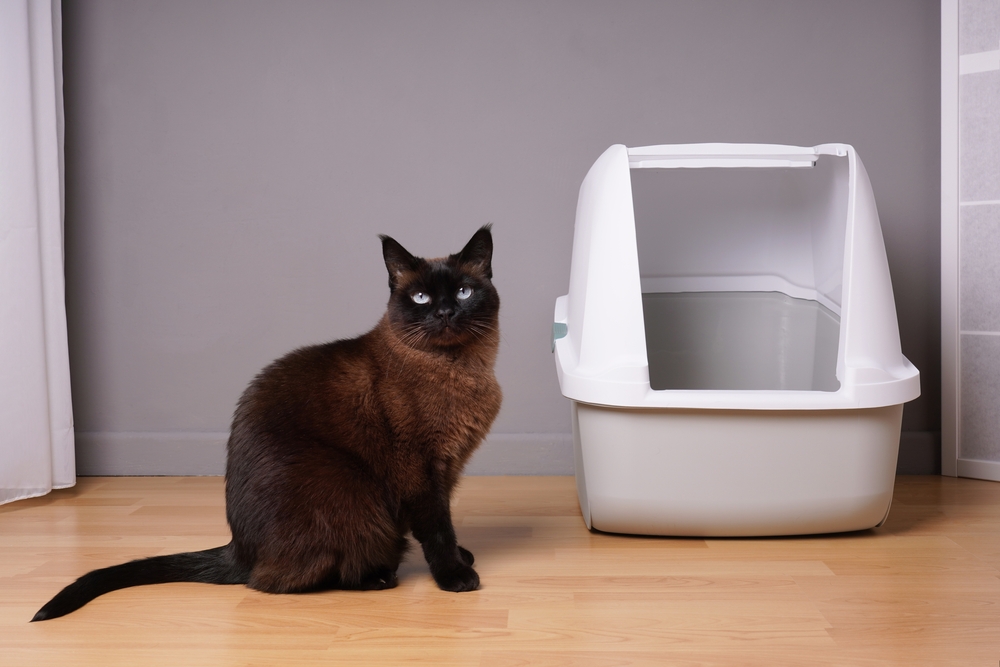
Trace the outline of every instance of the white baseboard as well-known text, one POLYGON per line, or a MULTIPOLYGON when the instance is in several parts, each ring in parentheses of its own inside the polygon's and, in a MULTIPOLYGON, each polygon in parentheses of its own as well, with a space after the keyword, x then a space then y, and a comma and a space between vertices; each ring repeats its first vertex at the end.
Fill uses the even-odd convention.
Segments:
MULTIPOLYGON (((222 475, 225 469, 225 447, 229 432, 76 432, 77 471, 80 476, 145 476, 222 475)), ((570 434, 530 434, 491 434, 476 452, 466 468, 466 473, 472 475, 573 475, 573 454, 570 434)))
POLYGON ((1000 461, 995 461, 968 459, 958 459, 958 476, 963 477, 994 481, 1000 481, 1000 461))
POLYGON ((229 432, 76 432, 77 473, 81 476, 199 476, 222 475, 225 470, 225 449, 229 432))
MULTIPOLYGON (((108 475, 113 476, 145 475, 154 476, 197 475, 222 475, 225 468, 225 447, 229 432, 78 432, 76 436, 77 448, 77 471, 80 476, 108 475)), ((574 475, 572 440, 570 433, 529 433, 513 434, 495 433, 489 435, 470 461, 465 472, 470 475, 574 475)), ((939 435, 931 432, 902 432, 897 471, 902 474, 938 474, 940 470, 939 435)), ((998 479, 1000 464, 986 461, 960 461, 959 475, 986 479, 998 479), (961 470, 977 471, 968 474, 961 470)))
POLYGON ((574 458, 571 433, 524 433, 522 434, 490 434, 468 463, 465 472, 470 475, 574 475, 574 458))

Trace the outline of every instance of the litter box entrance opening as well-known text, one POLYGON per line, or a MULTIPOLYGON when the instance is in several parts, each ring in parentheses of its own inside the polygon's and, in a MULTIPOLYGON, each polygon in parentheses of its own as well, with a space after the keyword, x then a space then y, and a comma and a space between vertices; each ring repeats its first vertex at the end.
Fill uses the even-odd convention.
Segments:
POLYGON ((759 390, 836 391, 841 387, 836 377, 840 317, 815 301, 793 298, 777 292, 698 292, 694 293, 643 293, 642 298, 650 385, 653 390, 759 390))
POLYGON ((822 154, 811 168, 765 168, 743 167, 681 168, 631 167, 630 174, 650 385, 655 390, 772 390, 836 392, 841 387, 836 377, 839 346, 850 175, 848 158, 822 154))

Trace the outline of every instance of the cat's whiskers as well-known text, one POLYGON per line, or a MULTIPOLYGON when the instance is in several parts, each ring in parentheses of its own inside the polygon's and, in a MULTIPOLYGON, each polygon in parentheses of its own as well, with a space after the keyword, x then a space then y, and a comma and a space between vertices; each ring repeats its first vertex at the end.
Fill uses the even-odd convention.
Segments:
POLYGON ((480 341, 487 341, 490 334, 497 334, 502 337, 498 325, 485 321, 478 321, 474 320, 469 322, 466 327, 469 332, 474 334, 480 341))
POLYGON ((383 358, 389 362, 385 366, 385 380, 389 379, 392 366, 391 362, 395 359, 400 359, 400 372, 397 376, 397 378, 401 376, 402 371, 405 366, 406 354, 394 354, 399 346, 408 347, 404 341, 398 336, 392 336, 387 339, 391 349, 386 351, 383 358))
POLYGON ((428 336, 427 333, 419 323, 408 325, 406 328, 404 328, 400 339, 403 344, 409 347, 413 346, 412 344, 426 340, 428 336))
MULTIPOLYGON (((393 352, 397 352, 400 346, 411 349, 415 347, 415 343, 423 342, 429 337, 427 332, 420 322, 405 324, 396 334, 388 339, 393 352)), ((405 369, 407 354, 385 354, 386 358, 390 360, 395 357, 399 359, 399 365, 396 377, 398 379, 403 376, 405 369)), ((391 363, 386 365, 386 379, 388 379, 392 370, 391 363)))
POLYGON ((480 330, 490 333, 495 333, 501 341, 503 341, 506 345, 506 340, 503 333, 500 329, 498 325, 492 322, 478 322, 476 323, 480 328, 480 330))
POLYGON ((467 331, 477 338, 480 342, 484 342, 488 340, 487 336, 488 330, 481 327, 475 324, 471 324, 467 327, 467 331))

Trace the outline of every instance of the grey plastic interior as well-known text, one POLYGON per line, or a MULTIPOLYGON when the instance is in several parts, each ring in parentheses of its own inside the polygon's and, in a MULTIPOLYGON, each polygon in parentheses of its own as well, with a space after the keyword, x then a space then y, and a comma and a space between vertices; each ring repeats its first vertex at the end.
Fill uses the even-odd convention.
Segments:
POLYGON ((841 387, 836 375, 840 320, 836 314, 815 301, 794 298, 775 292, 699 292, 695 293, 646 293, 642 294, 646 343, 651 388, 655 390, 759 390, 836 391, 841 387))
POLYGON ((812 168, 762 169, 634 169, 630 170, 639 268, 644 292, 734 291, 762 291, 776 289, 801 298, 815 298, 808 295, 760 285, 760 278, 773 277, 792 287, 814 290, 834 305, 841 306, 849 178, 848 160, 823 155, 812 168), (705 280, 716 285, 705 289, 705 280), (700 280, 703 286, 690 286, 700 280))

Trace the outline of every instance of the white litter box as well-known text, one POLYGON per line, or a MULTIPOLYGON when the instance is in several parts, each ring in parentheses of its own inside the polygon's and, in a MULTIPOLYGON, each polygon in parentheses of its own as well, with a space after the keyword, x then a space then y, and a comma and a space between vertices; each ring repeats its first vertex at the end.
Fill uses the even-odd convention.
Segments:
POLYGON ((919 372, 901 353, 892 289, 876 207, 867 173, 852 146, 832 143, 811 148, 774 145, 700 144, 629 148, 613 145, 593 165, 581 186, 577 210, 569 293, 556 301, 553 345, 562 393, 571 400, 579 500, 587 527, 613 532, 689 536, 787 535, 862 530, 882 524, 892 497, 903 403, 919 396, 919 372))

